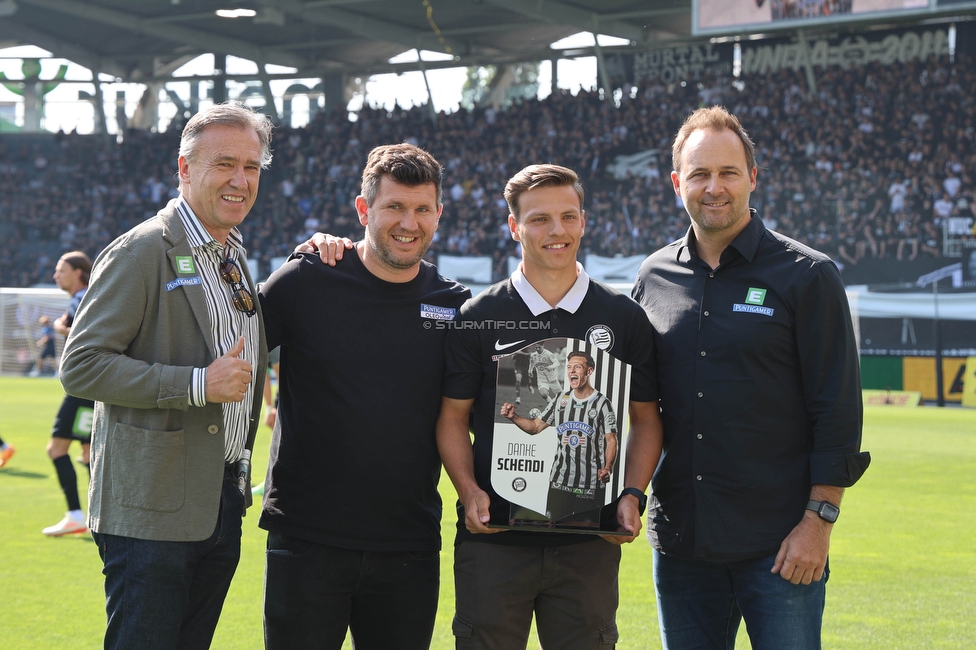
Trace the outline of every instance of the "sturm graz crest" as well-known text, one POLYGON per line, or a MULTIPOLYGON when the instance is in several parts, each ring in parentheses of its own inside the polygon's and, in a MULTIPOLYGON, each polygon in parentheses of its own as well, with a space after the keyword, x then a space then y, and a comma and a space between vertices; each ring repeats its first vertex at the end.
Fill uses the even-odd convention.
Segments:
POLYGON ((587 332, 586 337, 587 341, 601 350, 608 351, 613 347, 614 341, 614 335, 608 326, 600 324, 592 326, 587 332))

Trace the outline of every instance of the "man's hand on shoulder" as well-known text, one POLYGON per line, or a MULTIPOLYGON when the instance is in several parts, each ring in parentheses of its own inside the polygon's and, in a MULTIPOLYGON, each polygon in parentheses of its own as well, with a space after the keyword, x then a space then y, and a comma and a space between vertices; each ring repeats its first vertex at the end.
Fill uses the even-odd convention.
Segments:
POLYGON ((239 358, 244 348, 245 340, 242 335, 234 347, 209 365, 206 372, 206 399, 208 403, 217 403, 240 402, 245 396, 252 377, 252 366, 250 362, 239 358))
POLYGON ((300 244, 295 248, 295 252, 318 253, 322 262, 331 266, 335 266, 336 262, 342 259, 345 250, 350 250, 354 247, 354 243, 349 238, 341 237, 337 237, 333 235, 324 233, 315 233, 311 238, 300 244))

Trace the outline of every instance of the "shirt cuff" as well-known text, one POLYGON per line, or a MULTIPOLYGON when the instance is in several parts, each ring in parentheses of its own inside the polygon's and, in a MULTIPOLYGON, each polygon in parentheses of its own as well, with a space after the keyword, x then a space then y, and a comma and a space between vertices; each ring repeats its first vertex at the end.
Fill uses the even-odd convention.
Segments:
POLYGON ((810 456, 811 485, 826 485, 846 488, 854 485, 867 469, 871 461, 871 457, 868 451, 853 453, 815 452, 810 456))
POLYGON ((206 399, 205 395, 206 389, 206 368, 193 368, 192 372, 191 381, 189 387, 189 402, 190 406, 198 407, 202 407, 206 405, 206 399))

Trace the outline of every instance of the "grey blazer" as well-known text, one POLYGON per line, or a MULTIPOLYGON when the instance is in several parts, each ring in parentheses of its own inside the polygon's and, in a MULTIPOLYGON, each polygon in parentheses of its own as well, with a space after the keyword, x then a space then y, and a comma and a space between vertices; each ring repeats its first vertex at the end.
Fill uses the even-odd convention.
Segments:
MULTIPOLYGON (((92 479, 89 492, 89 527, 96 532, 159 541, 200 541, 210 536, 216 526, 224 467, 224 427, 221 403, 190 408, 188 391, 193 367, 207 367, 216 357, 202 285, 169 284, 178 278, 175 257, 192 255, 173 200, 155 216, 116 239, 96 258, 88 291, 80 307, 64 349, 60 376, 67 393, 96 401, 91 453, 92 479)), ((251 450, 259 423, 267 351, 262 322, 260 329, 259 357, 246 447, 251 450)), ((253 291, 247 264, 240 265, 253 291)), ((256 318, 262 318, 260 305, 255 296, 256 318)), ((249 488, 245 493, 246 505, 251 503, 249 488)))

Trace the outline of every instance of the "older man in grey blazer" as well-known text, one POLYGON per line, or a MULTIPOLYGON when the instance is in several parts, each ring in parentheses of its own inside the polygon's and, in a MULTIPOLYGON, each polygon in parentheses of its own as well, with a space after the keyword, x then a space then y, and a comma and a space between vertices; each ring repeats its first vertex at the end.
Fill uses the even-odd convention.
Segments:
POLYGON ((260 172, 270 164, 270 121, 238 103, 219 104, 192 117, 183 131, 178 162, 181 194, 156 215, 116 239, 96 258, 88 293, 79 310, 65 348, 60 378, 67 393, 96 401, 88 521, 104 564, 107 615, 106 648, 208 648, 240 554, 241 518, 250 502, 249 457, 258 425, 267 352, 260 312, 238 228, 257 197, 260 172))

